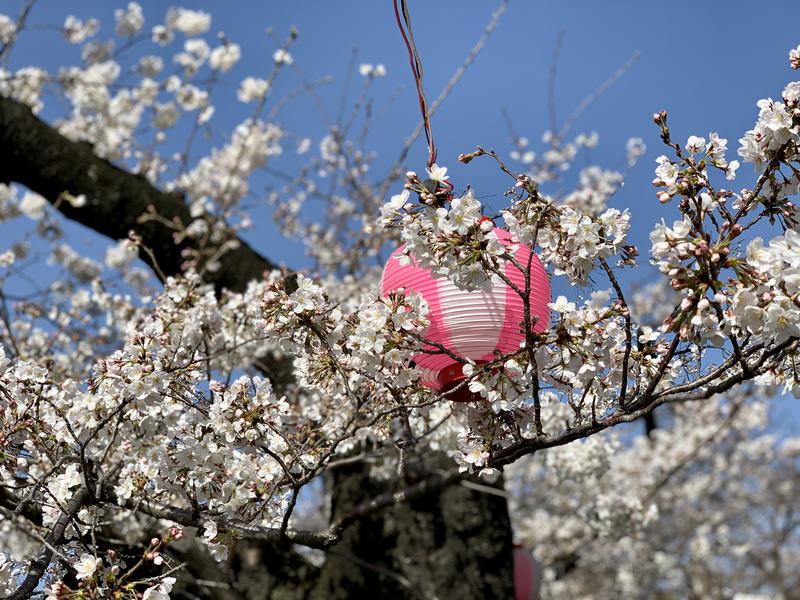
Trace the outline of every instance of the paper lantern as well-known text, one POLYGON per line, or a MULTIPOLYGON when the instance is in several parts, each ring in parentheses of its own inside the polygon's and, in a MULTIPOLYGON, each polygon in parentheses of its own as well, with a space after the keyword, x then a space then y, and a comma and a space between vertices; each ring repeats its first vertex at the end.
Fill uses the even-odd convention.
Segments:
MULTIPOLYGON (((401 288, 419 293, 428 303, 430 324, 423 336, 443 346, 456 355, 480 363, 494 360, 497 351, 504 354, 518 350, 524 339, 524 304, 521 296, 497 276, 493 277, 490 290, 462 291, 445 277, 434 277, 430 270, 421 267, 413 258, 411 263, 403 265, 397 258, 404 253, 405 245, 401 245, 392 254, 386 264, 381 283, 382 296, 401 288)), ((549 327, 550 284, 546 271, 537 256, 525 244, 518 244, 513 258, 524 267, 530 262, 530 309, 534 333, 541 333, 549 327)), ((416 355, 413 359, 421 373, 421 384, 446 393, 464 379, 460 363, 431 346, 431 350, 438 353, 416 355)), ((510 261, 506 261, 503 266, 505 276, 521 290, 525 290, 525 274, 510 261)), ((466 401, 475 399, 464 386, 449 396, 451 400, 466 401)), ((511 236, 505 229, 494 228, 498 239, 506 246, 512 245, 511 236)))
POLYGON ((541 575, 541 571, 540 567, 529 550, 515 543, 513 551, 514 595, 514 600, 540 600, 541 575))

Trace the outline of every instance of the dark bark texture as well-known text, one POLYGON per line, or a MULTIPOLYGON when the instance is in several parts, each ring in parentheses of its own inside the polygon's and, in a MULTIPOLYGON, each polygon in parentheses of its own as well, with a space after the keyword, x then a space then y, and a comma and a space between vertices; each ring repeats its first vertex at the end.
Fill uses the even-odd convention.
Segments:
MULTIPOLYGON (((505 497, 456 484, 358 519, 345 530, 342 541, 331 548, 322 567, 315 567, 291 546, 243 540, 233 547, 228 562, 219 566, 197 544, 176 548, 177 558, 188 563, 188 573, 172 597, 186 599, 252 600, 272 598, 280 600, 367 598, 513 599, 511 530, 505 497)), ((183 245, 176 245, 170 228, 156 222, 139 223, 139 218, 152 205, 162 217, 190 223, 189 209, 181 194, 160 191, 143 178, 94 155, 90 145, 68 140, 18 102, 0 96, 0 181, 19 183, 47 198, 67 217, 112 239, 124 239, 134 229, 157 257, 158 266, 166 276, 181 273, 183 245), (59 199, 64 192, 87 197, 86 205, 78 209, 59 199)), ((358 463, 337 469, 328 479, 331 490, 333 519, 347 513, 349 509, 399 484, 370 479, 367 466, 358 463)), ((218 290, 240 291, 275 265, 242 241, 241 246, 223 257, 221 270, 207 275, 218 290)), ((425 465, 417 465, 414 476, 418 481, 428 473, 454 468, 451 459, 437 455, 425 465)))
MULTIPOLYGON (((342 541, 330 550, 311 596, 313 600, 339 600, 364 597, 408 599, 500 599, 513 598, 512 538, 506 499, 500 495, 472 489, 457 483, 386 511, 370 514, 358 520, 345 531, 342 541), (370 590, 375 595, 361 596, 370 590)), ((377 481, 369 477, 367 465, 357 463, 335 470, 332 479, 332 519, 338 519, 366 498, 385 492, 398 483, 377 481)), ((419 475, 452 467, 452 460, 444 455, 436 455, 422 468, 415 469, 419 475)), ((502 479, 495 489, 502 493, 502 479)))
MULTIPOLYGON (((193 220, 182 194, 164 192, 151 185, 145 177, 126 171, 95 155, 90 144, 68 140, 32 113, 28 107, 13 100, 0 96, 0 181, 20 183, 43 196, 67 217, 99 233, 116 240, 127 238, 129 231, 136 231, 156 256, 159 268, 167 276, 180 273, 183 259, 180 252, 192 242, 174 243, 172 229, 157 222, 140 223, 139 218, 152 206, 161 217, 188 225, 193 220), (66 192, 76 196, 85 194, 87 201, 83 207, 77 208, 60 198, 66 192)), ((218 289, 244 290, 248 282, 276 266, 256 252, 245 242, 240 239, 240 247, 226 254, 218 271, 207 274, 206 279, 218 289)), ((143 252, 140 257, 150 265, 151 258, 143 252)))

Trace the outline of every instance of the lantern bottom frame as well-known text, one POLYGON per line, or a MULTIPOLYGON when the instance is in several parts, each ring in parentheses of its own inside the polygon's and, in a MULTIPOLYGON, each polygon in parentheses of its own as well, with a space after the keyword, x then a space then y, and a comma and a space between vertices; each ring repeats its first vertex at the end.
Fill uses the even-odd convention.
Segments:
MULTIPOLYGON (((479 393, 471 392, 467 384, 458 387, 461 384, 469 378, 463 372, 463 364, 455 362, 440 371, 437 378, 440 384, 440 394, 448 400, 456 402, 476 402, 485 399, 479 393), (457 386, 458 390, 453 391, 457 386)), ((487 363, 487 361, 476 361, 476 367, 487 363)))

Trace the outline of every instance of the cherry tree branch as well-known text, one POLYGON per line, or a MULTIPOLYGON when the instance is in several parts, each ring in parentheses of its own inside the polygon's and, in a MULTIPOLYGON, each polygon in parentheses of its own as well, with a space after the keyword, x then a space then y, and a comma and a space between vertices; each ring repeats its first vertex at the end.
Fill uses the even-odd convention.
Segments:
POLYGON ((24 28, 28 18, 37 0, 27 0, 20 13, 17 19, 12 33, 9 40, 0 48, 0 63, 5 67, 7 64, 10 52, 14 45, 21 30, 24 28))
POLYGON ((63 539, 66 529, 89 497, 89 489, 82 485, 73 495, 63 510, 50 532, 45 539, 45 544, 39 554, 30 564, 28 573, 20 586, 11 594, 1 600, 22 600, 30 597, 31 593, 36 589, 48 566, 53 555, 53 547, 57 546, 63 539))
MULTIPOLYGON (((0 96, 0 181, 19 183, 42 195, 65 216, 111 239, 127 239, 130 231, 136 231, 143 243, 158 259, 158 265, 166 277, 182 272, 183 250, 192 247, 193 242, 187 239, 176 245, 172 229, 152 219, 142 224, 139 219, 151 206, 162 219, 187 226, 193 221, 182 194, 160 191, 143 176, 131 173, 95 155, 90 144, 71 141, 33 114, 27 106, 9 98, 0 96), (59 200, 65 192, 75 196, 84 195, 87 203, 80 208, 59 200)), ((275 264, 255 251, 244 240, 238 239, 239 246, 220 257, 221 267, 212 273, 206 273, 206 279, 220 291, 224 288, 242 292, 249 282, 262 277, 263 273, 276 268, 275 264)), ((139 256, 147 263, 154 267, 153 255, 142 251, 139 256)))
POLYGON ((103 502, 161 519, 168 519, 186 527, 202 528, 205 521, 212 520, 216 522, 219 530, 229 530, 245 539, 275 542, 283 541, 323 550, 339 542, 345 529, 354 522, 367 515, 401 503, 405 503, 447 487, 463 479, 464 475, 455 471, 451 471, 443 474, 434 474, 419 482, 397 491, 380 494, 358 505, 334 522, 325 531, 313 531, 295 530, 284 526, 278 527, 266 527, 254 525, 239 520, 205 514, 144 498, 119 501, 111 493, 104 494, 103 502))
MULTIPOLYGON (((751 380, 759 374, 772 368, 785 357, 794 352, 798 344, 798 339, 791 339, 764 352, 750 364, 747 371, 739 370, 732 375, 702 389, 684 391, 685 388, 673 388, 660 395, 654 395, 652 391, 646 392, 629 404, 626 412, 618 411, 603 419, 583 424, 562 433, 550 436, 524 439, 495 452, 488 465, 496 468, 511 463, 525 455, 544 449, 563 445, 581 438, 587 437, 614 426, 636 420, 646 415, 662 404, 687 402, 707 399, 717 394, 722 393, 746 381, 751 380)), ((650 384, 655 389, 657 382, 650 384)))

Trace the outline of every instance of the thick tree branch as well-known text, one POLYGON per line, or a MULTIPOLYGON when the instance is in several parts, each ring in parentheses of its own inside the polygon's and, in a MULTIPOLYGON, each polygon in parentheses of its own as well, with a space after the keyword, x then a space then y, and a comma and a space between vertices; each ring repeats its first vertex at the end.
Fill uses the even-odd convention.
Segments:
MULTIPOLYGON (((153 220, 140 224, 138 220, 152 205, 161 217, 187 225, 193 220, 182 194, 163 192, 152 185, 145 177, 130 173, 95 155, 89 144, 71 141, 33 114, 27 106, 8 98, 0 97, 0 181, 19 183, 42 195, 67 217, 112 239, 126 239, 130 230, 135 230, 157 258, 160 269, 168 276, 180 273, 183 260, 181 252, 192 244, 191 239, 176 245, 172 229, 153 220), (60 199, 65 192, 74 196, 85 195, 87 204, 78 208, 60 199)), ((276 268, 273 263, 256 252, 244 240, 239 240, 241 245, 221 257, 221 267, 205 277, 219 290, 225 288, 242 292, 250 281, 260 278, 264 272, 276 268)), ((140 257, 153 267, 152 258, 143 251, 140 257)))
MULTIPOLYGON (((605 419, 585 423, 559 434, 541 437, 523 439, 496 452, 492 457, 489 466, 498 467, 509 464, 526 455, 544 449, 563 445, 581 438, 588 437, 608 428, 624 423, 628 423, 643 417, 662 404, 677 403, 708 399, 715 395, 722 393, 771 369, 787 355, 795 351, 798 343, 796 337, 766 351, 749 363, 746 371, 739 370, 730 375, 699 389, 686 390, 677 386, 670 389, 664 394, 645 393, 632 401, 625 411, 616 411, 605 419)), ((754 352, 745 350, 745 355, 749 356, 754 352)), ((735 360, 731 360, 729 368, 733 367, 735 360)))
POLYGON ((104 497, 103 501, 154 517, 173 521, 184 526, 201 528, 206 520, 215 520, 220 529, 228 529, 247 539, 274 542, 288 542, 318 549, 325 549, 341 540, 342 533, 352 523, 365 515, 399 504, 409 502, 420 497, 440 490, 464 478, 460 473, 454 471, 444 474, 435 474, 402 490, 380 494, 354 508, 338 519, 326 531, 301 531, 276 527, 265 527, 252 525, 241 521, 217 517, 198 515, 191 510, 145 499, 132 499, 119 504, 111 494, 104 497))
POLYGON ((0 487, 0 506, 20 515, 32 523, 40 526, 42 523, 42 516, 41 507, 31 502, 27 502, 22 498, 7 488, 5 487, 0 487))
POLYGON ((22 600, 29 597, 36 588, 49 564, 53 554, 52 548, 61 543, 66 529, 72 520, 77 514, 89 496, 88 489, 84 486, 76 491, 57 520, 46 540, 46 544, 42 549, 37 557, 32 561, 27 575, 17 590, 2 600, 22 600))

